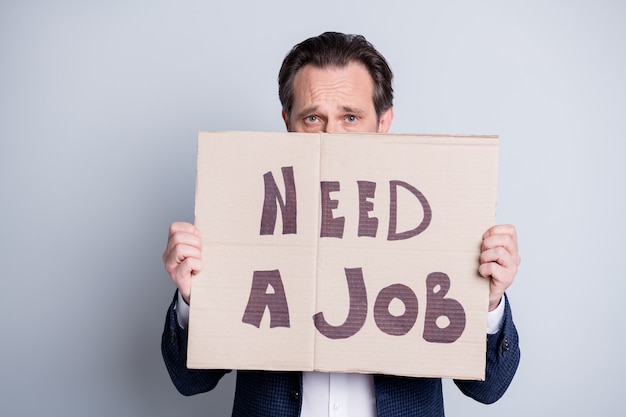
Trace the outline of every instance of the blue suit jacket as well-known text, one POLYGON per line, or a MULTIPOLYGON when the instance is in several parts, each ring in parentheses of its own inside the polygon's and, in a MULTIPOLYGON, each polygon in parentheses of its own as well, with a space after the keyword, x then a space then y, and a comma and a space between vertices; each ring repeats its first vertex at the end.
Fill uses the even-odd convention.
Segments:
MULTIPOLYGON (((299 417, 302 403, 302 372, 238 371, 232 417, 299 417)), ((425 378, 412 378, 382 375, 374 375, 377 417, 397 417, 404 416, 427 417, 444 416, 444 412, 441 379, 425 378)), ((503 395, 512 380, 518 366, 520 355, 517 332, 513 322, 510 307, 507 301, 503 326, 497 334, 487 336, 487 356, 485 381, 470 381, 454 380, 464 394, 486 404, 495 402, 503 395)), ((166 366, 173 382, 180 393, 187 396, 211 390, 229 370, 191 370, 186 368, 187 332, 178 325, 174 304, 177 296, 169 307, 162 339, 162 352, 166 366)))

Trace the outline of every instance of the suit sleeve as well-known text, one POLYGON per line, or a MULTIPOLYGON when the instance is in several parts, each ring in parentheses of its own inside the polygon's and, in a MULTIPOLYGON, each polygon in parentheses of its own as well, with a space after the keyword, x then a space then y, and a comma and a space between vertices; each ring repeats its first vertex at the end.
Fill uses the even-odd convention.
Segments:
POLYGON ((520 359, 520 352, 518 334, 512 318, 512 314, 509 303, 507 298, 505 309, 503 325, 500 331, 487 337, 486 369, 484 381, 473 381, 455 380, 454 382, 464 394, 482 403, 487 404, 493 403, 502 397, 512 381, 517 369, 520 359))
POLYGON ((185 396, 189 396, 212 390, 223 376, 230 370, 200 370, 188 369, 186 365, 187 355, 187 343, 188 337, 187 330, 180 327, 177 320, 175 305, 177 294, 175 294, 174 299, 170 305, 167 314, 164 330, 162 335, 161 348, 164 361, 172 381, 179 392, 185 396))

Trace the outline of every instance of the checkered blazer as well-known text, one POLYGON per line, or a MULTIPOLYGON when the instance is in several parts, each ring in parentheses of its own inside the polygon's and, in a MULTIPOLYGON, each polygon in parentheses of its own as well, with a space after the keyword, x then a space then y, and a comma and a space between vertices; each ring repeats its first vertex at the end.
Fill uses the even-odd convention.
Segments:
MULTIPOLYGON (((302 373, 297 372, 238 371, 232 417, 296 417, 300 415, 302 400, 302 373)), ((435 417, 444 416, 444 411, 441 379, 429 378, 412 378, 382 375, 374 375, 377 417, 435 417)), ((485 381, 470 381, 454 380, 455 383, 464 394, 482 403, 490 404, 496 401, 504 394, 515 374, 520 358, 518 336, 507 300, 502 330, 496 334, 487 336, 487 356, 485 381)), ((229 370, 191 370, 186 368, 187 332, 178 325, 175 307, 176 294, 169 309, 162 338, 162 354, 171 378, 178 391, 187 396, 210 391, 229 370)))

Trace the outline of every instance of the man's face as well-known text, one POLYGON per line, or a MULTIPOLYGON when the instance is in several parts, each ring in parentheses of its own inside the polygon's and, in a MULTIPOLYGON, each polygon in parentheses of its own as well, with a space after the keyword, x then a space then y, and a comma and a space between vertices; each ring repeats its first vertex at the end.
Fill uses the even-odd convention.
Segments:
POLYGON ((386 110, 379 119, 376 114, 373 101, 373 80, 363 65, 353 62, 342 68, 329 68, 321 69, 310 64, 303 67, 297 72, 294 81, 294 100, 291 115, 288 121, 283 111, 283 118, 289 131, 314 133, 319 132, 329 133, 352 132, 358 133, 373 132, 386 133, 389 129, 393 116, 393 109, 386 110))

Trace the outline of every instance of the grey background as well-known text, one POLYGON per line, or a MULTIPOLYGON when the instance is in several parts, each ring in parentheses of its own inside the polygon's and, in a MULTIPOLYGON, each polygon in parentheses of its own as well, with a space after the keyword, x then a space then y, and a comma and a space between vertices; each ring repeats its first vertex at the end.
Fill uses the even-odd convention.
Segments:
POLYGON ((388 59, 395 72, 396 116, 391 132, 495 134, 501 135, 498 222, 517 225, 523 265, 509 294, 522 341, 522 365, 506 396, 493 406, 483 406, 463 397, 448 380, 444 386, 448 416, 615 415, 623 414, 626 364, 623 353, 626 227, 624 192, 626 139, 626 4, 622 1, 315 1, 144 2, 0 1, 0 269, 2 284, 0 355, 0 416, 144 416, 224 416, 230 413, 234 379, 229 375, 214 392, 185 399, 174 390, 160 357, 160 332, 174 288, 160 263, 168 225, 175 220, 193 221, 196 137, 199 130, 283 131, 275 81, 281 60, 293 44, 329 29, 364 34, 388 59))

